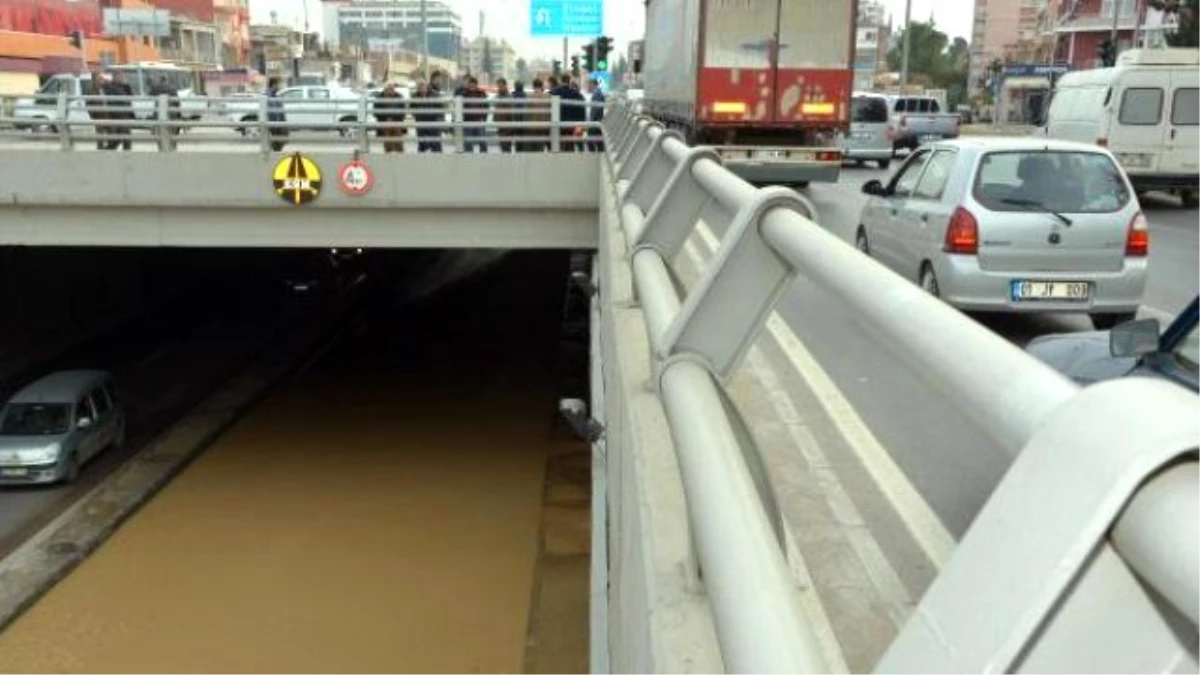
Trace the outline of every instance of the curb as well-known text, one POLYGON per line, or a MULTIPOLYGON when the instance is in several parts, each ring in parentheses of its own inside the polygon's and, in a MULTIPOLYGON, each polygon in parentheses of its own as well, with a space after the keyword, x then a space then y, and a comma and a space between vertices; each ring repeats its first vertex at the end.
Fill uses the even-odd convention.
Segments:
POLYGON ((210 445, 271 392, 272 388, 307 363, 306 357, 321 345, 334 342, 350 322, 344 321, 357 305, 353 298, 314 328, 296 331, 281 344, 265 347, 266 353, 233 376, 178 421, 0 562, 0 631, 6 628, 109 538, 125 520, 138 511, 210 445))

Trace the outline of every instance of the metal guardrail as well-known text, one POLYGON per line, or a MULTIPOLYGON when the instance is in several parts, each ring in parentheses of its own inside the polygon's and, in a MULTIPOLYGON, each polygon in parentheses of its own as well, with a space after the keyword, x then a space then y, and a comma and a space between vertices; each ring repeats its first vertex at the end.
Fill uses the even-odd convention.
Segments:
MULTIPOLYGON (((1095 547, 1111 546, 1133 573, 1194 624, 1200 611, 1197 589, 1200 567, 1198 498, 1196 396, 1171 384, 1141 380, 1106 383, 1083 390, 1044 364, 871 260, 815 223, 816 209, 798 193, 780 188, 755 189, 723 168, 714 149, 687 146, 679 134, 617 105, 606 118, 607 157, 630 256, 635 290, 645 317, 660 391, 679 461, 698 562, 710 600, 726 669, 731 672, 824 672, 815 634, 799 607, 795 584, 720 400, 720 387, 737 367, 797 272, 834 296, 947 395, 960 412, 973 419, 1017 460, 880 665, 885 669, 941 668, 934 651, 963 672, 1011 671, 1026 648, 1039 639, 1037 631, 1074 590, 1071 585, 1091 569, 1095 547), (979 560, 998 560, 1016 551, 1012 532, 992 537, 1006 517, 1033 518, 1026 527, 1063 546, 1063 557, 1047 561, 1044 576, 1005 603, 1016 615, 976 605, 979 560), (1120 488, 1091 504, 1088 490, 1043 498, 1062 501, 1052 525, 1012 504, 1037 461, 1068 475, 1090 472, 1120 488), (726 235, 696 285, 680 298, 668 268, 702 217, 726 217, 726 235), (971 624, 970 646, 938 638, 956 616, 984 615, 971 624), (1060 439, 1062 427, 1083 416, 1090 431, 1060 439), (1111 452, 1099 453, 1096 444, 1107 441, 1111 452), (1135 430, 1147 437, 1129 445, 1135 430)), ((1009 579, 1012 569, 988 570, 989 578, 1009 579)))
POLYGON ((457 151, 498 145, 502 151, 526 152, 597 151, 602 141, 599 121, 586 120, 605 108, 602 104, 567 100, 560 97, 469 99, 459 97, 428 99, 386 99, 372 98, 303 100, 233 97, 224 98, 119 96, 70 96, 59 94, 53 106, 38 102, 39 97, 8 97, 0 103, 0 138, 58 142, 62 150, 72 150, 81 144, 116 144, 152 140, 162 152, 176 151, 180 145, 258 145, 265 153, 279 148, 279 144, 353 145, 363 153, 375 147, 396 142, 439 144, 449 142, 457 151))

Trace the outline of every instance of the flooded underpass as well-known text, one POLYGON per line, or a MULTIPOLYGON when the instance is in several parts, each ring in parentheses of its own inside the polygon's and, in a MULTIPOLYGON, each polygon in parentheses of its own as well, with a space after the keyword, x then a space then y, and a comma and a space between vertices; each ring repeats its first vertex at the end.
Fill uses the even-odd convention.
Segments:
POLYGON ((556 419, 556 400, 586 367, 586 360, 563 358, 563 315, 568 253, 511 253, 489 270, 411 303, 398 302, 394 287, 381 286, 339 339, 270 394, 116 531, 109 540, 0 634, 0 672, 584 672, 587 668, 587 627, 589 512, 588 449, 556 419))

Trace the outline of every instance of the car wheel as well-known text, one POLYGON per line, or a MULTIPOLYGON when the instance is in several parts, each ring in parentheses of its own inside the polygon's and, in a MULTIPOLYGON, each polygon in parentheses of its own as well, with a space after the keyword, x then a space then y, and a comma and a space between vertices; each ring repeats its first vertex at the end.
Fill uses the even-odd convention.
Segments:
POLYGON ((258 138, 261 132, 257 124, 258 119, 256 115, 249 115, 242 118, 241 122, 248 125, 239 128, 239 132, 246 138, 258 138))
POLYGON ((1126 313, 1104 314, 1094 314, 1090 315, 1093 326, 1098 330, 1110 330, 1116 326, 1132 320, 1136 317, 1136 313, 1132 312, 1126 313))
POLYGON ((890 166, 890 160, 879 160, 878 165, 879 169, 884 170, 888 170, 890 166))
POLYGON ((865 255, 870 256, 870 249, 868 240, 865 231, 860 228, 856 237, 856 248, 865 255))
POLYGON ((1191 209, 1196 209, 1200 202, 1197 197, 1197 191, 1195 190, 1186 189, 1180 191, 1180 197, 1183 207, 1191 209))
POLYGON ((80 465, 77 453, 72 453, 68 459, 64 474, 62 480, 63 484, 72 484, 77 481, 80 473, 80 465))
MULTIPOLYGON (((343 126, 338 129, 338 132, 341 137, 355 139, 358 135, 358 129, 355 127, 347 127, 343 126)), ((356 123, 357 118, 353 116, 347 116, 339 119, 337 123, 344 125, 352 125, 356 123)))
POLYGON ((920 279, 920 285, 922 289, 935 298, 940 298, 940 287, 934 271, 927 262, 923 267, 920 279))

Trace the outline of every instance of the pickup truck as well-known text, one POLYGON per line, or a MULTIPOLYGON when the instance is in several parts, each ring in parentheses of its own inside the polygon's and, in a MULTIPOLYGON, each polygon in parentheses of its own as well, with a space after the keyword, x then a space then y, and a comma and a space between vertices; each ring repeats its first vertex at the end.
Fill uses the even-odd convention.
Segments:
POLYGON ((902 148, 915 149, 923 143, 946 139, 958 138, 960 131, 960 117, 956 114, 941 112, 941 105, 936 98, 929 96, 890 96, 889 101, 890 114, 889 129, 894 151, 902 148))
MULTIPOLYGON (((356 122, 360 111, 361 95, 349 89, 333 86, 304 85, 281 89, 279 95, 286 121, 301 129, 310 124, 315 129, 328 130, 328 125, 356 122)), ((260 110, 259 97, 255 96, 222 105, 222 115, 230 121, 248 124, 237 129, 244 135, 251 136, 258 132, 258 126, 251 124, 258 120, 260 110)), ((338 132, 345 136, 353 136, 351 127, 340 128, 338 132)))

